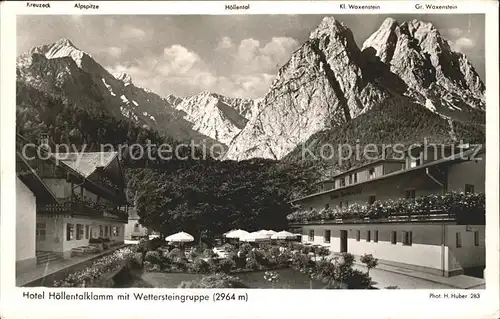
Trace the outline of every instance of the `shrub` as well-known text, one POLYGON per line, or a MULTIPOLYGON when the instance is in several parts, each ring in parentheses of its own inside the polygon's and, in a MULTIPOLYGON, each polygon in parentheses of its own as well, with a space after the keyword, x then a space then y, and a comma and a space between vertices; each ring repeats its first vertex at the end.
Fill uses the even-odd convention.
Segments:
POLYGON ((367 274, 368 273, 369 274, 370 269, 375 268, 378 264, 378 259, 374 258, 372 254, 365 254, 361 257, 360 261, 365 264, 368 270, 367 274))
POLYGON ((179 248, 174 248, 167 255, 170 260, 175 261, 182 256, 182 254, 179 248))
POLYGON ((235 251, 228 254, 226 258, 235 262, 235 268, 240 269, 241 269, 245 268, 246 262, 246 258, 244 258, 238 257, 238 252, 235 251))
POLYGON ((182 271, 186 271, 188 268, 188 262, 187 258, 183 257, 178 257, 173 263, 178 270, 182 271))
POLYGON ((207 262, 208 262, 209 267, 209 271, 212 273, 217 273, 219 269, 219 260, 215 258, 209 258, 207 262))
POLYGON ((347 285, 349 289, 365 289, 370 288, 371 284, 371 277, 366 273, 355 269, 354 271, 353 269, 345 282, 347 285))
POLYGON ((193 263, 190 264, 190 268, 192 272, 199 273, 208 273, 210 269, 210 267, 208 263, 204 260, 200 258, 196 258, 193 263))
POLYGON ((54 287, 79 287, 90 284, 95 281, 100 279, 104 274, 114 271, 127 264, 127 262, 134 258, 134 253, 130 248, 127 247, 117 250, 110 254, 102 257, 93 262, 89 267, 70 274, 60 281, 54 281, 54 287))
POLYGON ((245 258, 246 258, 247 255, 253 248, 249 243, 245 243, 240 246, 239 253, 240 257, 245 258))
POLYGON ((385 289, 401 289, 399 287, 394 285, 389 285, 391 286, 386 286, 385 289))
POLYGON ((267 263, 261 250, 253 249, 247 254, 246 261, 246 267, 250 269, 254 269, 254 270, 262 268, 262 266, 266 264, 267 263))
POLYGON ((144 269, 145 271, 154 272, 159 272, 160 270, 160 265, 158 264, 153 264, 147 261, 144 264, 144 269))
POLYGON ((160 265, 161 263, 161 256, 159 252, 155 251, 149 251, 146 253, 145 260, 146 261, 152 264, 160 265))
POLYGON ((224 259, 219 260, 218 265, 218 271, 224 273, 230 273, 233 268, 235 268, 236 265, 234 261, 227 258, 222 258, 224 259))
POLYGON ((213 258, 218 256, 212 249, 208 248, 207 248, 203 251, 203 257, 208 258, 213 258))
POLYGON ((327 247, 323 246, 316 246, 314 249, 314 253, 318 256, 323 258, 328 256, 330 255, 330 251, 327 247))
POLYGON ((236 251, 238 249, 235 246, 229 243, 227 243, 222 246, 222 247, 228 254, 236 251))
POLYGON ((226 274, 215 274, 211 275, 205 276, 199 280, 187 281, 182 282, 177 288, 202 288, 206 289, 213 288, 248 288, 238 277, 230 276, 226 274))
POLYGON ((141 268, 142 264, 142 253, 138 252, 135 252, 131 261, 131 267, 135 269, 137 269, 141 268))

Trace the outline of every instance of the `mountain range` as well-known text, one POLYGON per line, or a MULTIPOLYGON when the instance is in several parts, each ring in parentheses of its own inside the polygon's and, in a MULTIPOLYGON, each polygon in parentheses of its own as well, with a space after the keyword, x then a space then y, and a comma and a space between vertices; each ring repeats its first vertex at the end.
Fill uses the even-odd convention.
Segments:
MULTIPOLYGON (((93 59, 91 54, 79 49, 69 39, 62 39, 54 43, 35 47, 17 57, 17 84, 33 88, 41 92, 70 100, 79 107, 96 109, 183 141, 192 140, 210 145, 217 143, 223 145, 226 159, 243 160, 256 157, 281 160, 315 135, 336 136, 335 132, 355 123, 357 118, 369 118, 381 112, 380 105, 389 104, 394 108, 393 101, 404 104, 401 109, 411 107, 432 117, 452 140, 468 136, 463 128, 484 129, 485 97, 485 86, 469 60, 462 53, 453 51, 449 43, 432 24, 416 20, 401 22, 388 18, 359 48, 350 29, 342 21, 326 16, 320 24, 279 70, 267 93, 261 98, 255 100, 229 97, 206 91, 189 97, 163 96, 134 84, 133 79, 127 74, 112 74, 93 59), (454 133, 458 126, 464 133, 459 136, 454 133)), ((30 99, 18 96, 17 109, 35 107, 30 99)), ((405 116, 404 112, 395 112, 394 116, 405 116)), ((398 138, 397 132, 389 136, 398 138)))

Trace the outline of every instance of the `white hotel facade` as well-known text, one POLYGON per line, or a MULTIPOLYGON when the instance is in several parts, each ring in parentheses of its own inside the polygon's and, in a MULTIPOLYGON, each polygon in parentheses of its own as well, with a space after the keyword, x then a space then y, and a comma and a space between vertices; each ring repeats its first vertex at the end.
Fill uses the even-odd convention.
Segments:
POLYGON ((59 153, 45 153, 43 159, 36 155, 36 147, 27 148, 27 154, 23 154, 22 148, 29 142, 18 134, 17 139, 16 170, 17 174, 16 183, 16 270, 22 273, 42 264, 70 258, 74 255, 93 251, 92 239, 105 239, 106 246, 116 246, 124 243, 124 237, 128 206, 125 194, 125 180, 117 154, 113 152, 59 153))
MULTIPOLYGON (((293 221, 291 226, 302 227, 302 242, 327 246, 333 253, 348 252, 356 256, 370 254, 379 259, 379 263, 445 276, 461 275, 467 268, 480 268, 485 266, 485 229, 484 218, 477 216, 471 224, 465 224, 454 216, 447 216, 436 214, 432 216, 399 217, 382 219, 293 221)), ((443 194, 451 192, 485 193, 485 149, 481 146, 471 146, 467 149, 451 147, 442 147, 434 146, 424 151, 422 147, 413 149, 404 160, 383 159, 339 174, 329 180, 318 183, 316 193, 293 200, 292 204, 303 210, 321 210, 327 208, 344 208, 354 204, 367 205, 375 202, 405 198, 411 199, 432 194, 443 194)))

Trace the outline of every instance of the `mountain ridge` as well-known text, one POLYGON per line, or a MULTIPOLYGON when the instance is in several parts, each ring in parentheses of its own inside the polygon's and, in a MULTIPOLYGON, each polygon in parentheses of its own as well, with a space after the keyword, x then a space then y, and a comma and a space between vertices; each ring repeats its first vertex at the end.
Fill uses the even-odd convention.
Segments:
POLYGON ((86 52, 79 49, 67 37, 50 44, 37 46, 17 58, 17 80, 48 93, 59 95, 74 101, 82 107, 102 108, 114 116, 124 118, 137 124, 152 128, 175 139, 223 145, 225 154, 224 159, 243 160, 257 157, 279 160, 318 132, 341 127, 388 99, 398 97, 406 97, 416 102, 416 106, 429 110, 449 121, 460 121, 466 123, 484 123, 485 86, 465 55, 455 52, 432 24, 416 20, 399 22, 389 17, 359 47, 352 32, 346 24, 332 17, 325 17, 304 42, 279 69, 275 79, 265 95, 258 99, 233 98, 207 91, 185 97, 179 97, 169 94, 163 97, 146 88, 135 85, 131 76, 125 73, 111 74, 86 52))

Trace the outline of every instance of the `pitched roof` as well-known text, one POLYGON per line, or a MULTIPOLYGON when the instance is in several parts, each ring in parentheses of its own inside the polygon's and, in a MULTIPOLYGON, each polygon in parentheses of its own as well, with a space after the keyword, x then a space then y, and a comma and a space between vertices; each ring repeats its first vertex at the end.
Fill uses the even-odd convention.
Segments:
POLYGON ((107 167, 116 157, 118 153, 116 152, 86 152, 84 153, 53 153, 57 161, 59 161, 63 163, 77 172, 86 178, 96 171, 97 167, 107 167))

